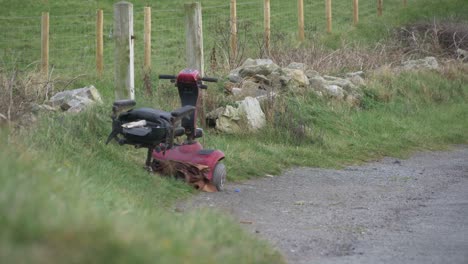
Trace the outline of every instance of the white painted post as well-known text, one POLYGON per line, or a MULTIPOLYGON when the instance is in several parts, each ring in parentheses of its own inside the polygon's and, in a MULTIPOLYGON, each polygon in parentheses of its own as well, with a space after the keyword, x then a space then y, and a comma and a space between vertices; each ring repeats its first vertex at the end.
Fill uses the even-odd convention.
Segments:
POLYGON ((135 88, 134 81, 134 46, 133 23, 133 5, 130 3, 122 1, 115 4, 114 7, 114 28, 115 50, 115 78, 114 82, 115 88, 115 100, 128 99, 134 99, 134 92, 135 88))

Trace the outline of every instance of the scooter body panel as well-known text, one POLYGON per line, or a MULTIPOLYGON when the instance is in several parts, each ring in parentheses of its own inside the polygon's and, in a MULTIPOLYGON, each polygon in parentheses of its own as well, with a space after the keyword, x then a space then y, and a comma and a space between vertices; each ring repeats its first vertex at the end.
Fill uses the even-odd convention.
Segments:
POLYGON ((202 145, 198 142, 197 142, 175 146, 171 149, 165 151, 165 153, 161 152, 153 151, 152 155, 154 159, 159 160, 171 160, 181 162, 188 162, 196 164, 200 164, 208 166, 210 169, 207 176, 208 180, 212 180, 213 176, 213 171, 216 163, 225 158, 224 153, 219 150, 203 149, 202 145))

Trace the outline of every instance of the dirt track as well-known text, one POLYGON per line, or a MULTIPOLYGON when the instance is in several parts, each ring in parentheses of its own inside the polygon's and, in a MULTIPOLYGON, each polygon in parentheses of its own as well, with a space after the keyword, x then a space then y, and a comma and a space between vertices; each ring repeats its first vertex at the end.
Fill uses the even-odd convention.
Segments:
POLYGON ((241 223, 249 231, 261 238, 267 240, 281 252, 290 263, 468 263, 468 146, 459 146, 451 151, 418 153, 408 160, 388 158, 361 166, 348 167, 342 170, 333 170, 309 168, 297 168, 289 171, 278 177, 268 177, 236 184, 228 184, 226 192, 212 194, 204 193, 177 207, 186 207, 192 204, 199 204, 228 212, 241 223))

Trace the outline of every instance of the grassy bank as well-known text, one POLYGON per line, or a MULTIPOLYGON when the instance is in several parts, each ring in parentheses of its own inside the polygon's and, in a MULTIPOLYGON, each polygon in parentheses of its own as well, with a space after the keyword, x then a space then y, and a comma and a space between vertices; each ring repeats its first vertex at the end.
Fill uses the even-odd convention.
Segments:
MULTIPOLYGON (((130 262, 143 263, 151 262, 166 263, 282 263, 281 257, 265 244, 246 233, 232 220, 216 212, 202 211, 191 213, 174 213, 169 209, 175 200, 190 195, 193 191, 183 183, 149 174, 142 169, 145 152, 115 145, 103 145, 110 128, 107 106, 99 106, 83 114, 71 116, 56 114, 44 115, 35 127, 9 136, 2 129, 0 156, 0 257, 10 263, 98 263, 107 262, 126 263, 130 262)), ((388 155, 404 157, 415 150, 444 148, 447 144, 468 143, 468 66, 459 65, 446 68, 442 73, 431 72, 407 73, 396 75, 385 73, 372 76, 360 108, 354 108, 342 103, 326 101, 311 94, 286 97, 277 104, 284 104, 276 114, 279 119, 258 134, 230 135, 217 135, 212 131, 208 131, 206 146, 222 149, 226 154, 229 180, 239 180, 279 172, 291 166, 341 167, 346 164, 354 164, 388 155), (298 124, 307 126, 309 130, 300 132, 294 129, 298 124)))
POLYGON ((282 258, 265 244, 248 235, 232 220, 218 213, 207 211, 179 214, 166 209, 169 203, 188 194, 190 190, 183 184, 154 176, 144 172, 132 152, 117 150, 116 146, 104 147, 98 136, 94 139, 92 123, 101 124, 85 115, 81 115, 81 126, 70 118, 51 117, 38 127, 34 135, 15 137, 11 143, 6 142, 7 135, 2 130, 0 148, 0 259, 6 263, 221 263, 282 263, 282 258), (89 137, 78 135, 86 130, 89 137))

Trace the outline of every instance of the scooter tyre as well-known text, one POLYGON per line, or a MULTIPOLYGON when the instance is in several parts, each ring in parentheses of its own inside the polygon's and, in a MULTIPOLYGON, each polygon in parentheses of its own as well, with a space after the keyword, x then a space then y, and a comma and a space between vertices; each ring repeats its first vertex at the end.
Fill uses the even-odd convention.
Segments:
POLYGON ((224 184, 226 180, 226 174, 227 174, 225 165, 222 163, 218 162, 215 166, 213 172, 213 176, 212 181, 218 191, 223 191, 224 189, 224 184))

